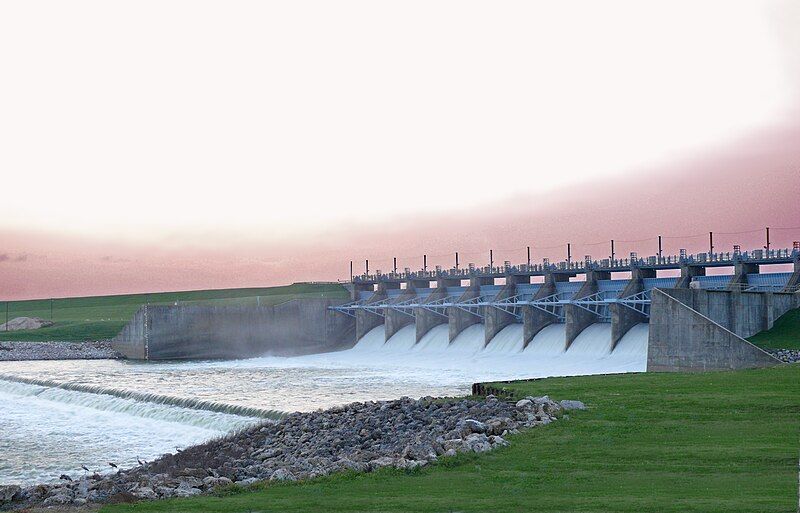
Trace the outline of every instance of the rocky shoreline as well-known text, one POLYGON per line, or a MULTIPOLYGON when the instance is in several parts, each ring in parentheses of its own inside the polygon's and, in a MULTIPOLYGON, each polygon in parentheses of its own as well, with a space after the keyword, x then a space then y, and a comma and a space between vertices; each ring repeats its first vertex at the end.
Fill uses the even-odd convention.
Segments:
POLYGON ((114 359, 122 357, 111 346, 111 341, 68 342, 55 341, 39 342, 7 341, 0 342, 0 361, 61 360, 92 359, 114 359))
POLYGON ((525 429, 548 424, 559 418, 565 410, 586 408, 580 401, 554 401, 547 397, 528 397, 515 403, 504 402, 490 395, 485 400, 425 398, 359 403, 308 413, 295 413, 278 422, 264 424, 172 454, 167 454, 152 462, 111 474, 89 474, 81 476, 62 476, 61 482, 22 488, 18 486, 0 486, 0 509, 78 506, 95 503, 122 502, 197 495, 236 485, 246 486, 263 481, 293 481, 311 479, 342 471, 367 472, 386 467, 411 470, 435 463, 438 459, 465 452, 478 453, 509 445, 507 437, 525 429))
POLYGON ((800 362, 800 350, 784 349, 766 349, 766 351, 785 363, 796 363, 800 362))

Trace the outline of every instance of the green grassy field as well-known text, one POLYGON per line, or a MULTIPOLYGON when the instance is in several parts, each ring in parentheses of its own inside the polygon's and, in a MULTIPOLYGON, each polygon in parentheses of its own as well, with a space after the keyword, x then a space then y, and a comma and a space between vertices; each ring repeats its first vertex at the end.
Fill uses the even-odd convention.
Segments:
POLYGON ((759 347, 785 349, 800 349, 800 309, 795 309, 788 312, 776 320, 772 329, 760 333, 748 339, 759 347))
POLYGON ((796 512, 798 501, 798 437, 800 433, 800 365, 758 370, 696 374, 661 373, 555 378, 503 385, 519 396, 548 394, 557 399, 580 399, 587 403, 589 410, 570 413, 570 418, 514 436, 510 447, 481 456, 463 455, 413 473, 389 470, 368 474, 347 474, 296 484, 268 485, 222 497, 207 497, 104 507, 104 513, 213 511, 217 512, 569 512, 796 512))
MULTIPOLYGON (((7 332, 0 330, 0 341, 9 340, 42 341, 52 340, 75 341, 108 339, 116 335, 131 318, 138 308, 146 303, 155 304, 188 304, 205 303, 225 305, 271 305, 299 298, 321 297, 332 298, 348 298, 347 291, 339 284, 294 284, 279 287, 213 290, 74 298, 16 301, 8 303, 9 319, 22 316, 51 319, 51 302, 54 326, 35 330, 11 331, 7 332)), ((0 324, 5 323, 5 304, 0 303, 0 324)))

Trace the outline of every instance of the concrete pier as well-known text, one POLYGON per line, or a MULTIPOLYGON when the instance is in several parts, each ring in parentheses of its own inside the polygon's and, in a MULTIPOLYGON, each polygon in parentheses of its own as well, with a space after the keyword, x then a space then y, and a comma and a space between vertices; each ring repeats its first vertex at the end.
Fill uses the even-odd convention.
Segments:
MULTIPOLYGON (((448 321, 449 327, 449 339, 451 342, 465 329, 470 326, 482 322, 481 316, 475 314, 456 307, 451 306, 447 308, 448 321)), ((489 278, 474 278, 470 280, 470 285, 458 300, 458 302, 462 302, 479 297, 481 294, 480 289, 481 285, 489 285, 493 284, 493 279, 489 278)))
MULTIPOLYGON (((485 310, 485 344, 488 344, 496 334, 512 323, 518 322, 515 316, 498 308, 494 308, 490 307, 485 310)), ((525 277, 507 276, 506 283, 494 299, 498 301, 510 298, 516 295, 516 287, 518 279, 524 281, 525 277)), ((529 284, 531 279, 527 278, 529 284)))
MULTIPOLYGON (((576 305, 565 305, 566 339, 565 343, 567 349, 583 330, 592 324, 600 321, 597 315, 587 310, 576 305)), ((598 287, 597 280, 602 279, 610 279, 610 273, 591 271, 586 274, 586 281, 572 299, 582 299, 598 292, 598 287)))
MULTIPOLYGON (((616 347, 617 344, 632 327, 640 323, 648 322, 647 316, 623 305, 617 304, 609 305, 611 316, 612 332, 612 348, 616 347)), ((631 278, 621 293, 619 294, 619 298, 626 298, 643 291, 645 278, 656 278, 656 271, 647 269, 634 268, 631 272, 631 278)))
MULTIPOLYGON (((360 310, 355 312, 355 323, 356 339, 359 340, 367 333, 377 326, 384 324, 385 320, 384 316, 368 310, 360 310)), ((387 299, 386 289, 379 287, 367 301, 366 305, 383 302, 387 299)))
MULTIPOLYGON (((398 331, 404 327, 415 322, 415 319, 410 309, 385 309, 385 337, 387 341, 391 337, 398 331)), ((407 288, 402 291, 400 295, 389 301, 390 305, 404 302, 417 296, 416 289, 412 288, 407 288)))

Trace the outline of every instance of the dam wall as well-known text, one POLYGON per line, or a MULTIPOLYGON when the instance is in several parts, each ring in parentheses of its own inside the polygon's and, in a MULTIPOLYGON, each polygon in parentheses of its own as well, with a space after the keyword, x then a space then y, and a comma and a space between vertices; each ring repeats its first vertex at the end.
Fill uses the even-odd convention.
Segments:
POLYGON ((263 355, 290 356, 326 352, 352 347, 356 341, 355 324, 352 318, 337 313, 328 307, 340 305, 341 301, 325 299, 302 299, 265 307, 190 305, 185 306, 147 305, 138 310, 132 320, 112 342, 113 348, 128 358, 152 360, 189 359, 241 358, 263 355))
POLYGON ((653 290, 648 344, 647 371, 692 371, 725 370, 771 366, 780 363, 776 358, 744 339, 740 334, 751 335, 760 325, 763 329, 776 312, 785 313, 796 300, 789 294, 782 294, 777 303, 765 293, 748 294, 743 298, 742 293, 732 292, 672 289, 662 290, 653 290))

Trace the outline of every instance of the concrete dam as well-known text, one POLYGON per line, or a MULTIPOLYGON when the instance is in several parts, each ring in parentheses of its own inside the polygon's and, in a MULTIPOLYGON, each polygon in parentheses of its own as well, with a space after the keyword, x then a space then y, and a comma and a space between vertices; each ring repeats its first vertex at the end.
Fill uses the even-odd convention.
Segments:
POLYGON ((549 263, 442 269, 355 275, 350 282, 351 300, 296 300, 270 307, 170 306, 143 306, 113 342, 115 348, 129 358, 155 360, 180 359, 242 358, 266 355, 295 356, 345 350, 377 357, 396 358, 402 354, 429 355, 436 358, 501 355, 550 367, 553 374, 732 369, 772 365, 780 362, 744 339, 771 327, 776 319, 791 309, 800 307, 800 243, 790 249, 689 255, 638 257, 633 253, 629 259, 549 263), (707 269, 731 268, 732 274, 706 274, 707 269), (782 264, 784 272, 761 272, 782 264))

